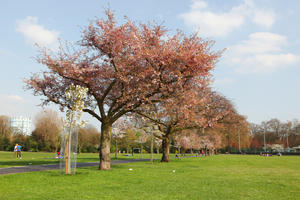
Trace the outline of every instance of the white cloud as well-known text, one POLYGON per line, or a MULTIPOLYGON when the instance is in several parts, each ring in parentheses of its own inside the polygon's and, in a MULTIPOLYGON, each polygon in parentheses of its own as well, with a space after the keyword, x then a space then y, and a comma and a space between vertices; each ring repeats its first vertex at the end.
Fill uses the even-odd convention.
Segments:
POLYGON ((36 109, 35 105, 37 105, 37 102, 35 101, 28 101, 28 99, 24 99, 24 98, 18 95, 0 94, 0 111, 1 111, 0 115, 5 115, 10 117, 15 116, 33 116, 32 112, 36 112, 37 109, 36 109))
POLYGON ((240 26, 244 23, 244 17, 238 13, 232 10, 228 12, 220 13, 214 13, 203 9, 208 7, 207 6, 206 2, 202 1, 194 1, 189 12, 179 15, 189 27, 190 26, 197 30, 201 36, 220 36, 227 35, 231 30, 240 26))
POLYGON ((237 72, 247 73, 252 72, 268 72, 278 70, 276 69, 287 67, 291 65, 295 64, 300 61, 300 55, 296 55, 291 53, 285 53, 283 47, 287 45, 287 40, 285 36, 267 32, 258 32, 249 35, 249 39, 241 42, 240 44, 234 45, 228 48, 228 52, 225 58, 226 62, 235 67, 237 72))
POLYGON ((11 102, 9 103, 18 102, 23 102, 24 100, 23 98, 17 95, 10 95, 4 94, 0 94, 0 97, 1 101, 6 102, 11 102))
POLYGON ((38 24, 38 18, 29 16, 25 18, 25 19, 17 21, 16 31, 22 33, 24 36, 27 42, 31 44, 37 44, 41 46, 44 46, 48 48, 57 48, 58 44, 58 40, 59 32, 54 30, 49 30, 38 24))
POLYGON ((200 35, 207 36, 220 36, 227 35, 230 31, 231 33, 232 29, 236 28, 243 24, 243 18, 235 14, 229 13, 215 14, 211 12, 202 12, 192 11, 192 12, 185 14, 181 15, 184 19, 186 24, 191 26, 195 28, 198 32, 200 35))
POLYGON ((275 20, 275 16, 274 12, 270 11, 263 10, 259 10, 254 12, 254 18, 251 20, 255 23, 262 26, 269 28, 274 24, 275 20))
POLYGON ((263 10, 256 8, 252 0, 244 0, 242 4, 232 7, 229 11, 225 12, 214 12, 208 9, 208 6, 206 2, 202 0, 194 0, 191 5, 189 11, 178 16, 183 19, 185 24, 191 27, 199 32, 200 36, 211 37, 216 37, 225 36, 234 30, 240 27, 245 23, 247 18, 251 18, 253 22, 264 27, 269 28, 272 26, 275 21, 275 15, 272 11, 268 10, 263 10))
POLYGON ((286 37, 284 36, 268 32, 257 32, 249 35, 249 39, 243 41, 239 44, 238 44, 228 48, 235 54, 259 53, 276 52, 277 52, 282 50, 282 46, 287 44, 286 43, 286 37))

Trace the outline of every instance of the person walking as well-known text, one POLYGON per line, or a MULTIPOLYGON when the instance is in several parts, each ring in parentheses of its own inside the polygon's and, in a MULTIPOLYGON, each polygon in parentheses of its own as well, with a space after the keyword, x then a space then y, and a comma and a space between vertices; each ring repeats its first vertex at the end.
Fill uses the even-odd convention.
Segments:
POLYGON ((201 151, 202 156, 205 156, 205 153, 203 148, 201 151))
POLYGON ((17 144, 17 159, 21 159, 21 147, 23 147, 17 144))
POLYGON ((18 144, 17 143, 14 147, 14 156, 16 156, 17 152, 17 148, 18 144))

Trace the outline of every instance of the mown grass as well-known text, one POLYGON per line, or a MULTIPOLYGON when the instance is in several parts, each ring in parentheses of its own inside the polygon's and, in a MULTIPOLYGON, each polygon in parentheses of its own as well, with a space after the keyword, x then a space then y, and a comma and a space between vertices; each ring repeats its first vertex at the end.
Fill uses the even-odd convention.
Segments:
MULTIPOLYGON (((56 159, 56 153, 36 152, 22 152, 22 159, 17 159, 15 154, 13 153, 15 152, 6 152, 0 151, 0 168, 7 167, 20 166, 33 165, 50 164, 54 164, 59 163, 59 159, 56 159)), ((77 155, 77 162, 98 162, 99 160, 99 154, 97 153, 82 153, 77 155)), ((136 159, 143 158, 150 159, 150 154, 134 154, 134 156, 130 155, 131 156, 124 156, 127 154, 118 154, 117 160, 118 159, 136 159)), ((153 158, 157 159, 161 159, 161 154, 153 154, 153 158)), ((115 159, 115 155, 111 153, 111 160, 115 159)))
POLYGON ((114 165, 110 171, 98 171, 97 167, 83 168, 79 168, 76 175, 61 175, 59 171, 50 171, 5 175, 0 175, 0 199, 73 199, 165 199, 248 199, 259 200, 264 199, 268 200, 277 199, 300 199, 300 158, 295 156, 277 157, 268 157, 233 155, 218 155, 209 157, 187 158, 177 160, 173 159, 170 163, 161 163, 157 160, 152 166, 149 162, 114 165))

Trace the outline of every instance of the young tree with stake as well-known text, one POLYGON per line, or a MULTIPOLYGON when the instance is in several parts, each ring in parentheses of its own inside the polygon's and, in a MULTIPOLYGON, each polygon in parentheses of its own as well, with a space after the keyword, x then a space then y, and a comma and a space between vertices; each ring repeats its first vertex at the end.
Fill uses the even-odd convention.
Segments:
MULTIPOLYGON (((84 100, 86 96, 88 89, 80 86, 71 84, 69 88, 65 91, 66 98, 69 102, 70 107, 66 112, 65 128, 63 136, 65 146, 63 147, 64 151, 65 170, 65 174, 71 174, 71 156, 72 139, 73 137, 78 137, 78 135, 74 136, 75 131, 79 131, 78 130, 79 127, 83 127, 85 125, 85 121, 81 120, 82 112, 82 111, 85 107, 84 104, 84 100)), ((77 144, 76 146, 76 152, 77 150, 77 144)), ((77 142, 77 138, 76 139, 77 142)))

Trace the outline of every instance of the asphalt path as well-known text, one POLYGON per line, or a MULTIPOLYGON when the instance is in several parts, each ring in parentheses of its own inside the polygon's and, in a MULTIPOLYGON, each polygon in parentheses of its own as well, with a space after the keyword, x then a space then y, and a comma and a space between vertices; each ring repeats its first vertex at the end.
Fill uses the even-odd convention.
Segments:
MULTIPOLYGON (((2 168, 0 168, 0 175, 9 174, 21 173, 30 172, 41 171, 54 170, 58 170, 59 168, 59 164, 45 164, 41 165, 35 165, 21 166, 2 168)), ((113 165, 125 163, 129 163, 138 162, 149 161, 149 159, 134 159, 130 160, 113 160, 111 161, 111 165, 113 165)), ((99 162, 90 162, 86 163, 77 163, 77 168, 84 167, 99 166, 99 162)))

